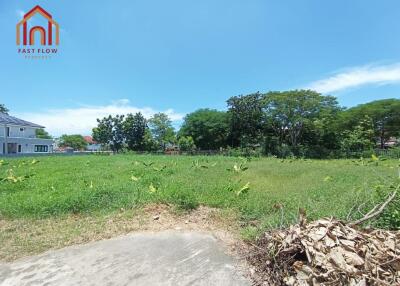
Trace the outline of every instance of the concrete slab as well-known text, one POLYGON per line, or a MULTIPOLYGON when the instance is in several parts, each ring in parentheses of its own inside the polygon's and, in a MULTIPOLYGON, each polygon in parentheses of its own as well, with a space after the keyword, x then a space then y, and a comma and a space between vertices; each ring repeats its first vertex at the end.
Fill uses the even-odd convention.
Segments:
POLYGON ((237 286, 252 285, 240 273, 237 269, 237 261, 224 253, 223 248, 212 235, 194 232, 182 232, 168 231, 157 233, 138 233, 103 241, 51 251, 41 255, 27 258, 8 264, 0 264, 0 285, 8 286, 41 285, 124 285, 146 286, 155 285, 200 285, 237 286))

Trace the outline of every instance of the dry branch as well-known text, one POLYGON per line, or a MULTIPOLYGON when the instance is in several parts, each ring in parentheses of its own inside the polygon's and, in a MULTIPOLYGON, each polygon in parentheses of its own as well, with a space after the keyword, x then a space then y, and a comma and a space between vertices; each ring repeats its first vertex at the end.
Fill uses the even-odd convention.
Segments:
POLYGON ((387 197, 386 201, 373 207, 365 216, 358 220, 350 224, 351 225, 358 225, 363 223, 367 221, 380 215, 391 201, 395 198, 399 189, 400 185, 387 197))

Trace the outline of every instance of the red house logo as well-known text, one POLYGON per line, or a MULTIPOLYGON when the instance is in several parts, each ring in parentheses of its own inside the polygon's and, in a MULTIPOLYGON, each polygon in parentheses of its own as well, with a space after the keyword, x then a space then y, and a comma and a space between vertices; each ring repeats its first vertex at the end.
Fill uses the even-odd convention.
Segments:
POLYGON ((39 37, 41 45, 53 45, 54 41, 55 45, 59 45, 59 25, 52 17, 52 15, 38 5, 25 14, 23 19, 17 24, 16 29, 16 41, 17 45, 21 45, 21 25, 22 27, 22 41, 24 46, 31 45, 35 45, 38 35, 39 37), (35 14, 40 14, 46 19, 48 23, 47 27, 37 26, 32 27, 28 32, 28 22, 35 14), (53 27, 55 27, 55 41, 53 39, 53 27))

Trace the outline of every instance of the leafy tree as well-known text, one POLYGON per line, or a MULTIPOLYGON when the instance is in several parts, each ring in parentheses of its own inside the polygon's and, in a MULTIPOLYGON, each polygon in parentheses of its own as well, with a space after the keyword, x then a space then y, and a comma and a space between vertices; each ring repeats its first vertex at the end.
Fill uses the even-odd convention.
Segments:
POLYGON ((175 140, 175 134, 174 130, 172 126, 172 122, 166 113, 155 113, 149 120, 149 126, 153 137, 160 147, 161 147, 165 150, 167 144, 169 143, 173 143, 175 140))
POLYGON ((143 150, 150 152, 153 152, 158 150, 159 149, 159 145, 158 144, 153 137, 149 128, 146 128, 145 131, 143 143, 143 150))
POLYGON ((249 144, 259 143, 264 127, 263 110, 263 95, 257 92, 253 94, 236 96, 232 97, 227 100, 228 109, 228 113, 230 117, 230 143, 233 147, 240 146, 244 147, 249 144))
POLYGON ((37 138, 46 139, 52 139, 52 135, 51 137, 50 134, 46 131, 44 129, 40 128, 41 129, 37 129, 35 130, 36 136, 37 138))
POLYGON ((124 140, 124 128, 123 130, 124 115, 116 115, 113 119, 113 138, 111 148, 114 151, 118 153, 123 148, 124 140))
POLYGON ((371 117, 365 116, 353 130, 346 130, 342 133, 344 137, 341 143, 342 145, 342 149, 347 155, 351 155, 351 153, 360 153, 364 151, 371 150, 374 145, 374 136, 373 123, 371 117))
POLYGON ((97 127, 93 128, 92 133, 93 140, 103 145, 107 145, 109 146, 112 144, 113 136, 113 124, 112 117, 111 115, 107 117, 105 117, 102 119, 97 119, 97 123, 98 123, 97 127))
POLYGON ((62 135, 60 138, 60 146, 65 147, 70 147, 74 149, 75 150, 82 150, 86 149, 87 145, 87 143, 83 137, 82 135, 62 135))
POLYGON ((274 92, 269 92, 265 97, 265 102, 264 109, 267 122, 274 132, 280 143, 286 143, 295 148, 302 142, 303 136, 306 130, 311 131, 316 131, 316 121, 327 116, 329 114, 333 114, 339 110, 338 104, 335 98, 331 96, 324 96, 312 90, 292 90, 294 91, 274 92))
POLYGON ((4 104, 0 104, 0 113, 8 114, 9 110, 9 109, 6 108, 4 104))
POLYGON ((343 128, 352 130, 354 126, 357 126, 358 122, 367 116, 372 120, 374 133, 375 136, 379 142, 381 148, 384 148, 385 142, 391 137, 395 137, 400 136, 400 99, 386 99, 382 100, 378 100, 356 106, 345 111, 342 115, 343 128))
POLYGON ((190 136, 180 136, 178 140, 178 144, 181 151, 193 151, 196 147, 193 138, 190 136))
POLYGON ((123 127, 124 115, 117 115, 113 118, 110 114, 109 116, 102 119, 97 119, 98 126, 93 129, 93 139, 101 144, 108 145, 113 152, 118 152, 122 149, 124 141, 124 132, 123 127))
POLYGON ((338 117, 343 108, 338 107, 335 97, 328 97, 326 106, 322 108, 317 117, 308 124, 306 125, 301 137, 302 151, 303 151, 302 156, 309 156, 321 158, 331 154, 338 153, 333 151, 340 149, 341 135, 340 137, 341 130, 338 119, 338 117))
POLYGON ((147 126, 146 120, 140 112, 134 115, 132 114, 128 114, 123 123, 123 130, 126 142, 129 150, 133 150, 138 151, 144 149, 144 141, 145 133, 147 126))
POLYGON ((229 132, 229 120, 226 112, 209 109, 201 109, 189 114, 184 118, 184 122, 180 130, 180 136, 191 136, 195 145, 202 150, 215 150, 227 146, 227 140, 229 132))

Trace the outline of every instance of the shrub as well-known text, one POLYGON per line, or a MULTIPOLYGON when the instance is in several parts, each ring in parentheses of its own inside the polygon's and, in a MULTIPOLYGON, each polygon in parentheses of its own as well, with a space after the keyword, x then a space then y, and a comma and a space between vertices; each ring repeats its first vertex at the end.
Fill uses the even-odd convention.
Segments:
MULTIPOLYGON (((388 205, 377 219, 376 224, 378 227, 386 229, 400 230, 400 195, 398 192, 393 201, 388 205)), ((376 193, 378 200, 384 202, 387 198, 388 194, 394 191, 395 187, 393 184, 388 187, 382 187, 376 189, 376 193)))
POLYGON ((193 138, 190 136, 181 136, 178 141, 178 144, 181 151, 192 151, 196 149, 196 147, 193 138))
POLYGON ((193 191, 187 191, 185 192, 177 192, 172 195, 172 203, 176 205, 178 210, 187 211, 193 210, 198 208, 199 204, 199 203, 196 198, 196 196, 191 192, 193 191))
POLYGON ((243 148, 228 148, 225 153, 227 156, 238 157, 258 157, 262 156, 263 153, 262 148, 258 147, 247 147, 243 148))

